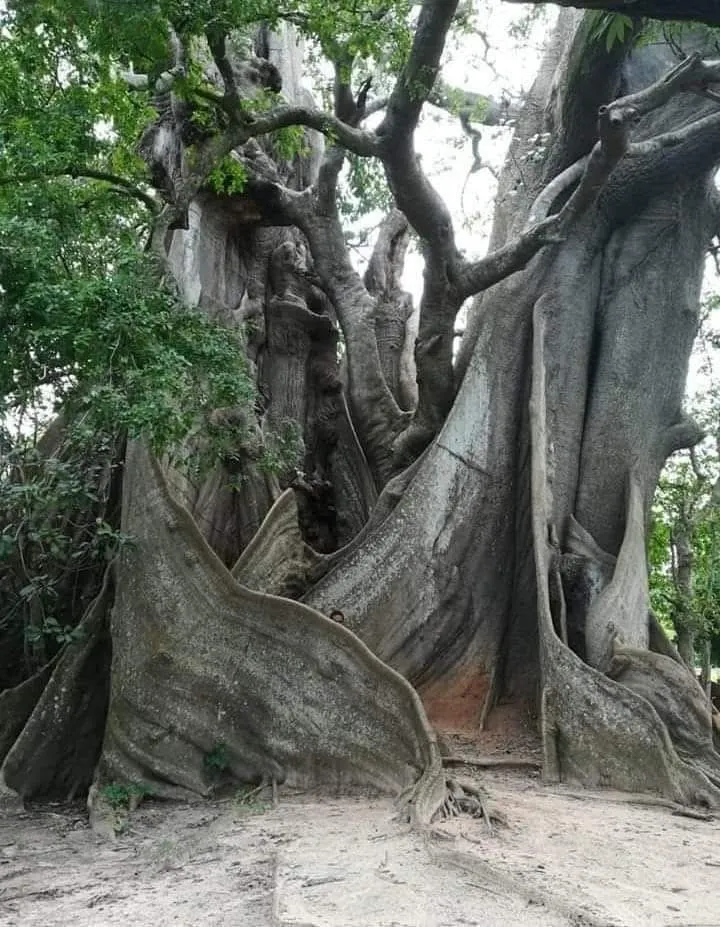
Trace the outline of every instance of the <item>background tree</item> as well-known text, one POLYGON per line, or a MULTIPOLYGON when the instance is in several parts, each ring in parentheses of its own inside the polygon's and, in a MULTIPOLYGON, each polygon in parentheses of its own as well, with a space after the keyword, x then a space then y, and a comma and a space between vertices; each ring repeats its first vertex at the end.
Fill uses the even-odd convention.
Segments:
MULTIPOLYGON (((658 475, 670 452, 696 444, 701 430, 681 412, 687 364, 697 325, 704 255, 716 229, 720 67, 706 29, 653 45, 637 42, 643 25, 563 12, 521 111, 499 187, 490 252, 475 262, 458 251, 451 215, 424 171, 413 142, 424 105, 438 96, 440 65, 448 33, 468 21, 454 0, 359 5, 167 2, 86 7, 69 1, 12 5, 3 46, 15 107, 2 141, 4 190, 29 197, 30 243, 56 221, 44 204, 93 195, 141 204, 100 221, 106 237, 77 219, 56 237, 50 276, 23 243, 5 238, 21 289, 3 292, 3 308, 17 339, 4 393, 15 409, 26 392, 48 384, 62 404, 61 438, 39 454, 38 469, 55 468, 79 422, 94 436, 106 433, 101 518, 113 540, 92 562, 92 598, 55 623, 73 637, 55 654, 21 655, 19 641, 48 622, 29 613, 61 580, 15 592, 19 569, 42 577, 16 546, 30 524, 22 508, 4 542, 12 560, 5 634, 15 639, 17 669, 1 695, 4 786, 25 796, 74 793, 95 781, 93 805, 109 782, 164 796, 209 793, 223 781, 365 782, 403 794, 415 819, 426 820, 448 801, 433 724, 476 731, 501 710, 507 731, 536 713, 546 776, 659 792, 682 802, 720 803, 720 764, 704 694, 649 612, 644 526, 658 475), (363 280, 349 261, 337 191, 347 157, 357 179, 360 163, 380 165, 394 204, 363 280), (298 35, 311 42, 333 71, 332 109, 317 110, 300 84, 298 35), (416 317, 399 282, 409 225, 420 241, 426 270, 416 317), (457 357, 453 350, 456 315, 469 298, 468 324, 457 357), (69 262, 62 245, 68 233, 79 255, 69 262), (144 167, 132 156, 137 132, 144 167), (134 245, 145 226, 145 252, 134 245)), ((464 125, 497 118, 495 105, 460 96, 464 125)), ((642 11, 667 17, 667 2, 642 11)), ((39 522, 57 529, 52 509, 39 522)))
POLYGON ((664 625, 673 629, 680 654, 693 671, 700 660, 702 685, 710 694, 712 661, 718 663, 718 625, 720 582, 720 526, 718 462, 718 392, 714 377, 714 365, 717 336, 711 325, 712 313, 717 307, 717 298, 713 297, 705 304, 706 315, 697 344, 702 361, 700 369, 705 379, 704 387, 694 398, 696 420, 702 423, 707 435, 704 441, 688 452, 682 452, 670 459, 660 478, 653 505, 649 547, 651 604, 664 625))

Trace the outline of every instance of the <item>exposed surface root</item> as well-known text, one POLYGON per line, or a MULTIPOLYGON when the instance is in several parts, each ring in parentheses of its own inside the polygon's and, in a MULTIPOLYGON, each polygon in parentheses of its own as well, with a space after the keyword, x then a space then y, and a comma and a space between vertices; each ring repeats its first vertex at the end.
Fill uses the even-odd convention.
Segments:
POLYGON ((463 765, 476 768, 487 769, 526 769, 539 770, 542 766, 540 761, 530 759, 522 757, 503 756, 497 757, 467 757, 459 755, 442 756, 443 765, 463 765))
POLYGON ((13 688, 4 690, 0 695, 0 765, 12 747, 35 708, 50 677, 57 660, 57 656, 32 676, 13 688))
POLYGON ((670 809, 674 815, 702 821, 713 821, 717 816, 709 812, 698 810, 658 796, 643 794, 637 794, 607 790, 592 792, 578 792, 564 789, 556 794, 580 801, 591 801, 596 800, 618 804, 626 804, 647 807, 657 807, 670 809))
POLYGON ((492 807, 482 789, 472 782, 465 779, 447 778, 446 783, 446 790, 445 799, 440 810, 440 814, 443 819, 452 819, 463 815, 484 819, 489 834, 493 835, 494 831, 493 824, 505 826, 507 822, 505 815, 497 809, 492 807))

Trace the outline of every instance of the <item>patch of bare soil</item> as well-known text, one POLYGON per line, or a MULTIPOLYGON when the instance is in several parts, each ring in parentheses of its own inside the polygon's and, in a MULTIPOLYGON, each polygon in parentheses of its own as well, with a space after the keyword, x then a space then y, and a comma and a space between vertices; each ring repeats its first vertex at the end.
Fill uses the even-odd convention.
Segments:
POLYGON ((4 927, 72 925, 78 927, 169 925, 239 925, 256 927, 458 927, 462 925, 545 927, 564 925, 720 927, 720 823, 675 816, 669 808, 629 804, 612 793, 585 793, 577 799, 567 790, 545 787, 529 771, 463 771, 464 775, 487 789, 489 807, 503 811, 506 825, 463 816, 440 824, 426 834, 411 831, 387 801, 365 797, 326 799, 281 793, 277 809, 233 801, 188 805, 146 804, 134 814, 130 827, 113 841, 92 834, 82 809, 37 809, 0 819, 0 922, 4 927))

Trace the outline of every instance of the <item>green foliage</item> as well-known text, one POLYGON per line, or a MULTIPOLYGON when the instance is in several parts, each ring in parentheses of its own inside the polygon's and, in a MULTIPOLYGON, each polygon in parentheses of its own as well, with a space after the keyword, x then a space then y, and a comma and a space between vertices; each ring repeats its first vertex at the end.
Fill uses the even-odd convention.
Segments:
POLYGON ((211 751, 205 755, 203 761, 206 768, 212 772, 219 773, 226 771, 229 767, 229 759, 226 744, 220 742, 215 744, 211 751))
POLYGON ((717 52, 720 39, 720 32, 718 28, 691 21, 662 21, 646 19, 636 33, 635 44, 640 47, 659 42, 666 42, 672 46, 680 58, 692 50, 696 50, 704 46, 705 52, 714 56, 717 52))
POLYGON ((689 44, 694 48, 705 44, 707 48, 717 50, 720 32, 717 28, 690 21, 677 21, 645 19, 636 18, 620 13, 610 13, 599 10, 588 12, 587 19, 589 30, 589 40, 593 42, 602 42, 609 53, 615 46, 621 45, 632 37, 632 44, 636 47, 641 47, 658 42, 666 42, 675 47, 677 52, 682 55, 684 45, 689 44))
POLYGON ((624 14, 612 13, 597 11, 589 14, 590 26, 589 39, 593 42, 603 41, 607 51, 611 51, 616 44, 623 44, 634 29, 634 22, 632 18, 624 14))
POLYGON ((38 176, 89 166, 122 173, 128 178, 141 177, 145 171, 135 149, 137 137, 151 116, 149 94, 141 92, 129 93, 118 72, 117 61, 97 53, 90 41, 73 27, 73 15, 63 16, 61 10, 66 4, 18 4, 15 13, 0 13, 3 41, 0 45, 0 99, 2 103, 3 119, 0 131, 0 183, 5 184, 29 173, 38 176))
POLYGON ((77 621, 97 589, 96 567, 101 571, 130 539, 117 529, 118 492, 113 490, 118 467, 116 450, 110 437, 88 433, 82 424, 67 432, 61 446, 46 449, 29 439, 11 442, 6 435, 0 461, 0 511, 2 518, 0 537, 0 633, 18 628, 28 643, 41 653, 78 638, 77 621))
POLYGON ((208 185, 214 192, 224 195, 232 195, 242 193, 247 183, 248 175, 243 165, 229 154, 218 163, 209 174, 207 180, 208 185))
MULTIPOLYGON (((251 428, 215 428, 212 417, 217 409, 252 410, 255 397, 241 336, 211 323, 204 314, 186 309, 146 250, 160 198, 152 189, 145 164, 138 156, 138 141, 157 116, 150 90, 129 89, 123 74, 146 75, 149 89, 171 67, 169 25, 180 35, 188 57, 186 70, 173 87, 189 114, 186 166, 200 141, 225 129, 231 117, 215 101, 198 42, 211 30, 242 46, 255 25, 289 21, 322 52, 344 62, 355 59, 356 75, 373 76, 373 90, 380 93, 408 58, 415 12, 410 0, 348 0, 330 5, 319 0, 291 0, 280 7, 274 0, 162 0, 149 6, 144 0, 19 0, 0 9, 0 108, 0 329, 5 337, 0 362, 0 426, 5 425, 0 471, 0 633, 12 627, 42 663, 47 651, 74 640, 79 618, 95 594, 106 565, 129 540, 119 532, 118 493, 123 441, 141 436, 157 451, 204 471, 220 457, 231 465, 251 428), (61 408, 65 433, 58 446, 41 448, 43 427, 61 408), (192 435, 203 435, 202 451, 185 454, 192 435), (30 435, 27 421, 43 412, 30 435)), ((378 165, 352 157, 345 186, 347 216, 388 207, 391 198, 378 165)), ((303 466, 303 444, 298 426, 287 422, 254 451, 262 469, 278 475, 303 466)), ((219 195, 238 195, 246 188, 247 176, 242 163, 228 156, 212 166, 206 183, 219 195)), ((274 155, 287 161, 305 153, 305 130, 292 125, 273 134, 274 155)), ((251 114, 278 106, 277 94, 261 92, 243 103, 251 114)))
POLYGON ((273 142, 274 153, 278 159, 291 160, 298 156, 305 156, 308 152, 308 148, 305 131, 302 126, 290 126, 273 132, 271 137, 273 142))
POLYGON ((125 810, 129 809, 131 804, 138 801, 152 796, 152 790, 145 786, 132 783, 128 784, 116 783, 109 783, 100 789, 100 797, 104 800, 115 810, 125 810))
MULTIPOLYGON (((0 276, 5 279, 1 260, 6 253, 13 265, 12 282, 0 299, 0 325, 6 333, 7 350, 0 360, 0 409, 6 412, 29 405, 41 387, 50 388, 57 404, 74 414, 82 414, 87 426, 102 432, 125 431, 131 436, 145 436, 158 451, 183 438, 198 419, 218 407, 251 402, 253 393, 239 337, 211 323, 202 313, 183 309, 172 295, 158 284, 152 263, 133 251, 119 256, 113 270, 102 277, 81 274, 54 280, 29 264, 30 256, 9 245, 3 250, 3 240, 9 240, 19 220, 0 215, 0 276)), ((59 247, 71 245, 65 238, 59 247)))
MULTIPOLYGON (((114 60, 96 49, 110 47, 112 36, 105 34, 107 5, 97 4, 95 21, 80 3, 19 5, 17 15, 3 14, 7 41, 0 44, 0 96, 4 115, 0 138, 0 327, 4 335, 4 350, 0 360, 0 418, 36 404, 39 394, 49 395, 74 416, 80 415, 91 432, 144 434, 158 450, 182 438, 197 419, 215 407, 249 402, 253 395, 239 339, 209 323, 200 313, 186 312, 159 281, 159 271, 143 253, 141 235, 149 223, 146 207, 116 184, 82 178, 83 172, 123 172, 123 182, 141 184, 143 171, 134 149, 150 114, 146 93, 130 93, 118 77, 114 60), (72 25, 82 22, 85 38, 72 25)), ((245 182, 241 165, 220 165, 218 183, 225 192, 236 192, 245 182)), ((135 38, 153 46, 153 27, 147 25, 135 38)), ((113 49, 122 53, 122 24, 113 49)), ((128 2, 127 15, 132 22, 135 6, 128 2)))
MULTIPOLYGON (((150 193, 136 148, 139 136, 155 115, 146 92, 131 92, 117 74, 132 61, 158 73, 167 62, 166 30, 143 5, 128 3, 121 17, 106 4, 40 3, 16 5, 0 14, 4 41, 0 45, 0 321, 4 348, 0 356, 0 544, 0 630, 4 641, 14 640, 30 672, 77 635, 77 622, 96 593, 106 565, 129 540, 119 530, 119 464, 125 437, 143 436, 159 453, 178 443, 208 420, 216 407, 250 407, 255 399, 241 337, 212 323, 203 313, 187 310, 162 279, 162 272, 143 250, 153 217, 142 198, 150 193), (40 436, 54 411, 63 411, 62 440, 50 447, 40 436)), ((226 192, 236 192, 244 181, 240 167, 220 165, 226 192)), ((206 465, 215 462, 210 447, 206 465)))
POLYGON ((382 167, 377 161, 363 158, 350 154, 347 159, 347 168, 343 175, 339 201, 339 212, 350 222, 355 222, 368 213, 375 210, 386 212, 393 206, 392 197, 386 182, 382 167))
POLYGON ((457 116, 461 115, 470 122, 475 122, 482 123, 489 106, 489 100, 481 97, 472 108, 467 107, 465 100, 466 99, 464 91, 460 88, 450 87, 445 87, 444 94, 447 100, 446 110, 450 113, 457 116))
POLYGON ((289 419, 283 419, 265 439, 262 456, 258 460, 259 469, 268 474, 277 475, 285 474, 302 468, 302 458, 304 447, 302 436, 302 431, 298 423, 289 419))
POLYGON ((78 0, 38 0, 34 3, 18 4, 17 23, 28 31, 40 25, 71 43, 75 34, 84 36, 90 48, 99 55, 112 56, 126 65, 132 62, 143 72, 159 74, 167 64, 167 26, 169 22, 184 40, 205 35, 209 28, 221 33, 240 33, 262 22, 273 28, 282 20, 291 22, 303 36, 319 44, 326 55, 334 59, 342 48, 343 56, 381 60, 397 70, 406 58, 412 41, 411 18, 412 4, 407 0, 364 0, 363 4, 351 0, 330 4, 322 0, 291 0, 279 5, 276 0, 163 0, 150 6, 143 0, 95 0, 92 4, 78 0))
POLYGON ((653 503, 651 525, 648 542, 648 552, 651 607, 664 625, 674 633, 687 628, 699 640, 720 636, 720 486, 720 460, 707 443, 693 452, 694 464, 686 452, 670 460, 659 482, 653 503), (690 590, 683 588, 679 571, 679 544, 684 540, 689 544, 691 559, 690 590))
MULTIPOLYGON (((81 632, 79 628, 68 625, 62 625, 55 617, 51 616, 44 619, 43 623, 39 627, 29 626, 26 631, 27 640, 32 643, 38 643, 44 638, 50 638, 60 645, 72 642, 81 638, 81 632)), ((35 597, 38 593, 34 583, 20 590, 21 598, 26 590, 30 589, 30 597, 35 597)))

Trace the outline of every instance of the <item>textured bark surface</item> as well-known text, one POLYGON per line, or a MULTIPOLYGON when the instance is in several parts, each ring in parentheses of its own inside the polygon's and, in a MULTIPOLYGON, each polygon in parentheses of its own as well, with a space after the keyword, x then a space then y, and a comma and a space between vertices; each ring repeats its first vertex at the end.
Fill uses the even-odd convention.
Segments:
MULTIPOLYGON (((655 0, 552 0, 562 6, 582 7, 588 9, 607 11, 633 16, 645 16, 656 19, 697 21, 716 26, 720 25, 720 13, 714 0, 655 0)), ((529 0, 529 2, 539 4, 547 2, 547 0, 529 0)), ((528 0, 508 0, 508 2, 528 2, 528 0)))
POLYGON ((52 673, 54 661, 50 661, 43 668, 20 684, 11 688, 4 689, 0 695, 0 763, 1 763, 21 733, 43 692, 52 673))

